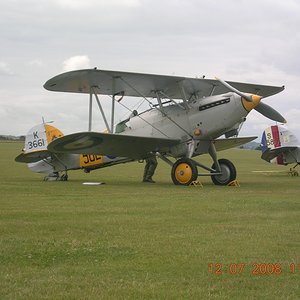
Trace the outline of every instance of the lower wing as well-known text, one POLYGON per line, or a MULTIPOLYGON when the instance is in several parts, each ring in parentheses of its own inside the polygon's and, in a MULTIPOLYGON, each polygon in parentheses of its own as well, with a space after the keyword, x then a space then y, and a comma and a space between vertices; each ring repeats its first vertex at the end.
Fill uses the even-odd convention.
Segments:
POLYGON ((153 152, 168 152, 171 147, 180 143, 180 140, 174 139, 168 139, 136 136, 91 132, 81 132, 64 136, 51 142, 48 146, 48 151, 56 153, 98 154, 111 156, 128 157, 134 159, 142 159, 148 157, 153 152))
POLYGON ((213 142, 215 146, 217 151, 220 151, 232 148, 237 147, 244 144, 252 141, 256 139, 258 137, 256 136, 248 136, 250 137, 245 137, 227 138, 222 138, 214 140, 213 142))

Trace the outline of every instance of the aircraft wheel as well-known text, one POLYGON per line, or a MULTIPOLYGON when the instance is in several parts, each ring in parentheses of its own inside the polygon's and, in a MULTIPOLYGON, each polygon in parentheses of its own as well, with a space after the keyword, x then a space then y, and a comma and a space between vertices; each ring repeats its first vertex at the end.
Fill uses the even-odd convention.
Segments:
MULTIPOLYGON (((217 185, 227 185, 232 181, 236 179, 236 169, 232 162, 226 159, 221 159, 219 160, 218 160, 221 170, 222 174, 218 175, 212 175, 211 178, 214 184, 217 185)), ((215 164, 213 164, 211 169, 215 169, 215 164)))
POLYGON ((174 164, 172 168, 171 175, 173 182, 176 185, 190 185, 192 181, 196 180, 198 176, 198 172, 196 164, 190 159, 186 158, 182 158, 182 159, 177 160, 174 164))
POLYGON ((66 174, 64 174, 62 175, 60 180, 63 181, 67 181, 68 179, 68 175, 66 174))

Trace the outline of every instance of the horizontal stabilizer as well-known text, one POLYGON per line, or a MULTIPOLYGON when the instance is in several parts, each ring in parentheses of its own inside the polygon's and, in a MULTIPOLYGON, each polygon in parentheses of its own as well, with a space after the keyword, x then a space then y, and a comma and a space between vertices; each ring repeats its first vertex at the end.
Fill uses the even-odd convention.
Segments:
POLYGON ((41 150, 43 151, 35 151, 26 153, 22 153, 15 158, 16 163, 17 162, 26 163, 32 163, 37 162, 44 159, 48 158, 50 156, 50 152, 46 150, 41 150))
POLYGON ((48 145, 48 150, 55 153, 64 153, 87 154, 97 154, 121 157, 128 157, 134 159, 142 159, 148 157, 151 152, 165 152, 169 151, 169 148, 180 143, 180 140, 174 139, 168 139, 136 136, 91 132, 82 132, 68 135, 55 140, 48 145))
POLYGON ((217 139, 213 141, 216 149, 218 151, 220 151, 232 148, 237 147, 244 144, 252 141, 256 139, 258 137, 256 136, 248 136, 250 137, 245 137, 227 138, 223 138, 217 139))

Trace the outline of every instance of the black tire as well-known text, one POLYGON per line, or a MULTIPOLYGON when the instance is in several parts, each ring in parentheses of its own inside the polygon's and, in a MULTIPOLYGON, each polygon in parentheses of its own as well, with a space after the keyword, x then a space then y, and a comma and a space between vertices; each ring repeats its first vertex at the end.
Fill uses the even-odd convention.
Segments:
POLYGON ((175 185, 189 185, 194 181, 196 180, 198 176, 198 172, 197 167, 194 161, 190 159, 186 158, 181 158, 175 162, 172 168, 171 173, 172 180, 175 185))
MULTIPOLYGON (((221 170, 222 174, 220 175, 211 175, 211 178, 214 184, 217 185, 227 185, 232 181, 236 179, 236 169, 232 162, 226 159, 221 159, 219 160, 218 160, 221 170)), ((212 169, 216 169, 215 164, 213 164, 212 167, 212 169)))
POLYGON ((63 174, 61 177, 61 181, 68 181, 68 175, 67 174, 63 174))

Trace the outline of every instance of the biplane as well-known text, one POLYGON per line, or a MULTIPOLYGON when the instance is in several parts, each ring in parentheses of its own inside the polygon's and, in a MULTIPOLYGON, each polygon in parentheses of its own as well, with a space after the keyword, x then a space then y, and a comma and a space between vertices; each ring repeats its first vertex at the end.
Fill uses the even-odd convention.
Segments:
POLYGON ((257 136, 239 137, 239 131, 249 112, 254 109, 270 119, 285 124, 285 120, 280 113, 261 101, 264 98, 281 92, 285 86, 275 86, 225 81, 218 79, 192 78, 173 76, 102 70, 96 68, 67 72, 56 76, 48 80, 43 86, 50 91, 87 94, 89 98, 89 126, 88 131, 70 134, 54 139, 47 146, 47 150, 50 157, 64 154, 75 154, 112 156, 126 158, 130 160, 140 160, 156 155, 171 166, 171 177, 174 184, 179 185, 188 185, 197 180, 198 176, 210 176, 215 185, 226 185, 236 179, 236 169, 232 162, 226 159, 218 159, 217 151, 235 147, 253 140, 257 136), (150 104, 150 108, 141 112, 130 111, 130 117, 115 124, 115 106, 122 101, 124 97, 137 98, 142 98, 150 104), (106 127, 106 133, 92 131, 92 113, 94 99, 97 104, 106 127), (194 158, 205 153, 209 154, 212 160, 212 166, 205 165, 194 158), (103 101, 109 101, 111 106, 109 115, 103 108, 103 101), (106 95, 108 99, 100 99, 99 95, 106 95))
POLYGON ((295 164, 290 170, 290 174, 294 176, 298 176, 298 172, 294 169, 300 164, 300 145, 298 140, 294 134, 289 130, 282 126, 274 125, 265 129, 262 135, 261 144, 261 149, 262 153, 261 158, 267 162, 276 164, 281 165, 295 164))

